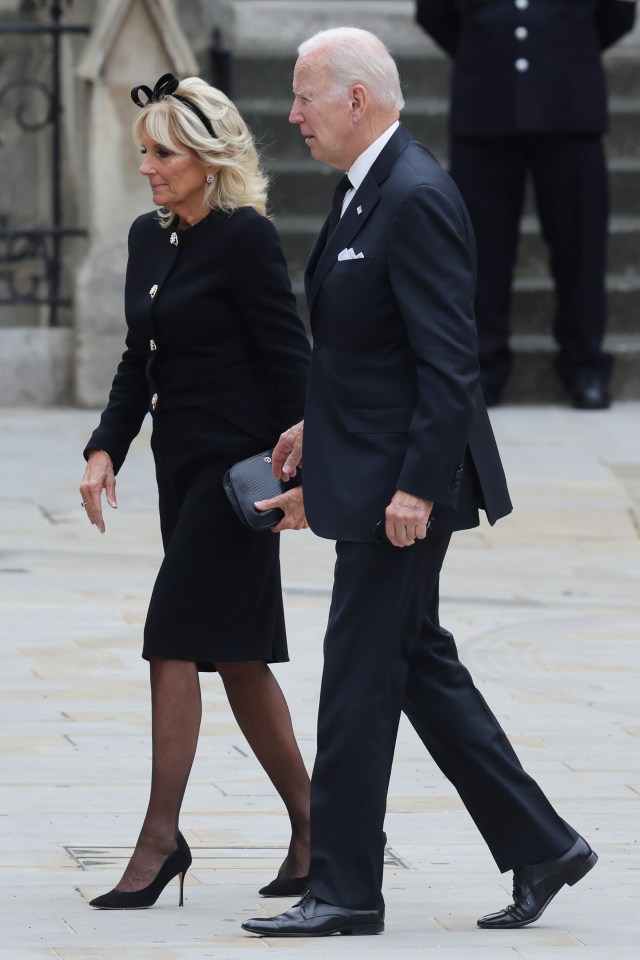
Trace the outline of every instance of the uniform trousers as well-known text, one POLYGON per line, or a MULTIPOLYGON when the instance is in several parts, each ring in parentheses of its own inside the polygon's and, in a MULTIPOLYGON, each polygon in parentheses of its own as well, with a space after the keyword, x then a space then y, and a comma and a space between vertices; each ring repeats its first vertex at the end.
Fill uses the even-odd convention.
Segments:
POLYGON ((324 664, 318 720, 318 750, 312 778, 310 891, 315 897, 340 906, 355 909, 377 909, 383 905, 382 882, 386 799, 400 715, 403 709, 432 757, 458 792, 489 847, 501 871, 558 856, 570 847, 578 835, 559 817, 535 781, 524 771, 509 741, 458 657, 453 636, 438 624, 438 577, 451 535, 447 533, 430 533, 427 539, 403 550, 384 544, 338 542, 333 595, 324 646, 324 664))
POLYGON ((549 264, 557 297, 552 333, 559 349, 554 363, 559 379, 570 390, 585 378, 596 377, 605 383, 610 379, 612 358, 602 350, 606 320, 605 284, 607 225, 609 205, 608 180, 601 135, 522 134, 503 138, 453 138, 451 144, 451 173, 468 207, 476 237, 478 253, 476 308, 484 395, 497 399, 511 371, 513 357, 509 344, 512 282, 518 247, 519 225, 525 194, 525 181, 530 171, 543 238, 549 249, 549 264))

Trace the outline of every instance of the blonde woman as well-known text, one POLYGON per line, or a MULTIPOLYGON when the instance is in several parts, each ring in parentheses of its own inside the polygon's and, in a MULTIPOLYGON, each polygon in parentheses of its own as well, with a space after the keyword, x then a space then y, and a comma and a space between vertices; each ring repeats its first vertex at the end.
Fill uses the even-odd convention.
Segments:
MULTIPOLYGON (((196 749, 201 718, 199 671, 218 671, 239 726, 284 801, 292 826, 291 846, 277 878, 262 891, 266 895, 292 895, 305 891, 309 856, 309 780, 294 737, 287 703, 267 664, 288 660, 281 591, 278 536, 243 529, 224 497, 222 477, 231 464, 274 445, 282 430, 302 417, 309 347, 295 304, 277 232, 266 216, 266 182, 249 132, 232 101, 197 77, 181 81, 168 73, 153 88, 135 87, 131 97, 142 109, 134 124, 134 137, 142 152, 141 174, 147 178, 158 211, 140 216, 131 227, 125 293, 127 344, 99 424, 84 451, 87 466, 80 490, 89 521, 103 533, 102 495, 115 508, 115 478, 147 412, 153 416, 152 448, 155 460, 164 555, 148 608, 142 656, 149 661, 152 702, 152 777, 149 805, 133 855, 116 889, 91 901, 92 907, 119 909, 150 907, 170 880, 180 877, 180 896, 192 855, 178 828, 180 809, 196 749)), ((294 525, 307 525, 302 512, 293 498, 294 525)))

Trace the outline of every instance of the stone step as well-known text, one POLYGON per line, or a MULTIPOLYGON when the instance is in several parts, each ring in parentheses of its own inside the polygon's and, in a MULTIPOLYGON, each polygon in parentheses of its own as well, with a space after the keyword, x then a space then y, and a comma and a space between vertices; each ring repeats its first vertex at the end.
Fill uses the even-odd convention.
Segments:
MULTIPOLYGON (((254 98, 258 92, 260 97, 273 98, 291 98, 292 75, 296 51, 292 49, 290 56, 267 55, 251 57, 239 56, 234 59, 232 78, 232 93, 234 100, 254 98)), ((404 97, 425 97, 449 100, 451 63, 445 56, 426 55, 422 57, 398 57, 398 63, 404 97)), ((610 97, 640 98, 640 74, 636 57, 616 50, 604 58, 610 97)))
MULTIPOLYGON (((640 265, 640 217, 618 216, 611 217, 609 224, 608 255, 609 272, 614 275, 629 276, 638 276, 640 265)), ((537 216, 528 215, 523 218, 518 255, 517 276, 530 278, 548 275, 548 249, 541 235, 537 216)))
MULTIPOLYGON (((311 160, 297 128, 288 123, 294 53, 290 55, 242 56, 235 63, 233 96, 259 140, 267 168, 272 176, 271 209, 281 235, 302 317, 308 322, 301 277, 311 245, 328 209, 338 173, 311 160)), ((610 171, 613 215, 610 226, 608 294, 609 330, 607 345, 616 358, 613 392, 618 399, 640 398, 640 337, 637 333, 640 314, 640 151, 640 75, 636 57, 616 51, 605 57, 610 97, 611 128, 606 140, 610 171)), ((506 402, 562 402, 564 396, 551 365, 555 349, 549 332, 554 308, 553 287, 548 273, 546 248, 541 238, 530 190, 523 220, 513 300, 515 367, 505 398, 506 402)), ((402 118, 415 137, 425 142, 443 164, 447 164, 447 118, 450 82, 450 62, 444 57, 429 55, 398 58, 406 104, 402 118)))
MULTIPOLYGON (((640 217, 613 217, 610 223, 609 250, 610 273, 621 278, 636 277, 640 260, 640 217)), ((281 237, 291 276, 296 277, 303 273, 309 252, 323 221, 323 217, 301 216, 276 217, 275 222, 281 237)), ((523 217, 516 275, 518 279, 538 280, 549 275, 547 248, 540 235, 538 221, 534 216, 523 217)))
MULTIPOLYGON (((309 151, 297 126, 289 123, 288 117, 291 106, 291 100, 262 100, 240 101, 238 107, 258 142, 265 163, 288 161, 302 162, 309 159, 309 151)), ((403 121, 412 134, 428 146, 442 163, 446 157, 447 143, 447 127, 446 104, 442 101, 413 101, 403 113, 403 121)))
MULTIPOLYGON (((275 160, 264 164, 272 179, 270 190, 270 210, 277 217, 291 214, 322 215, 329 209, 332 194, 338 178, 335 171, 312 160, 296 161, 275 160)), ((614 158, 609 163, 612 210, 613 215, 640 216, 640 159, 614 158)), ((531 213, 530 200, 528 209, 531 213)))
MULTIPOLYGON (((503 402, 521 404, 566 402, 567 398, 553 369, 553 359, 557 349, 549 332, 523 332, 526 315, 523 311, 522 291, 514 296, 514 334, 510 340, 514 355, 513 371, 503 397, 503 402)), ((632 332, 625 334, 611 332, 605 338, 605 349, 614 357, 614 369, 612 381, 612 395, 614 400, 640 400, 640 335, 632 332)), ((303 291, 298 287, 296 294, 300 314, 308 329, 308 315, 303 291)), ((550 314, 548 314, 546 331, 548 331, 550 314)))
MULTIPOLYGON (((238 57, 234 59, 232 78, 232 96, 235 101, 254 98, 258 92, 260 97, 271 98, 291 98, 293 69, 296 57, 294 50, 290 57, 280 58, 273 54, 262 57, 238 57)), ((444 100, 448 99, 450 84, 450 62, 444 57, 433 56, 422 59, 398 60, 403 96, 437 97, 444 100)))
MULTIPOLYGON (((512 347, 514 351, 514 367, 503 397, 504 404, 550 403, 567 402, 567 398, 553 370, 553 359, 556 349, 550 337, 531 335, 517 335, 512 338, 512 347)), ((608 336, 604 347, 614 356, 614 367, 611 389, 613 401, 636 400, 640 398, 640 335, 630 336, 608 336)))
MULTIPOLYGON (((547 335, 552 326, 555 307, 555 297, 551 281, 546 278, 537 282, 520 280, 514 281, 511 312, 513 333, 517 335, 547 335)), ((631 337, 636 335, 639 327, 638 320, 640 316, 640 281, 636 278, 609 276, 607 280, 607 328, 614 337, 631 337)), ((306 305, 302 275, 291 274, 292 285, 297 298, 299 313, 308 328, 308 310, 306 305)), ((638 380, 638 396, 640 396, 640 367, 637 372, 638 380)))
MULTIPOLYGON (((238 101, 238 107, 260 145, 265 161, 290 160, 303 160, 308 158, 309 152, 297 126, 289 124, 288 117, 291 106, 291 99, 261 99, 238 101)), ((446 166, 448 131, 448 108, 445 100, 415 99, 408 100, 402 114, 403 122, 414 137, 424 143, 446 166)), ((618 99, 611 113, 610 129, 606 138, 607 155, 611 158, 637 157, 640 141, 640 105, 632 100, 618 99)))
MULTIPOLYGON (((551 327, 555 310, 555 296, 552 282, 549 276, 537 279, 519 278, 514 281, 511 313, 513 333, 532 334, 546 334, 551 327)), ((636 334, 639 328, 640 306, 640 277, 616 274, 607 276, 607 328, 613 335, 627 336, 636 334)))

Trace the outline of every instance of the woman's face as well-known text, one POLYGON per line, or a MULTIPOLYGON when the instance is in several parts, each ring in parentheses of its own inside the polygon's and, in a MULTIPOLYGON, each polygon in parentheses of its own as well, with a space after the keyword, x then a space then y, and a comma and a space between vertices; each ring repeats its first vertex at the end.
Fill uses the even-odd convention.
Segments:
POLYGON ((141 151, 144 157, 139 169, 141 174, 147 178, 153 195, 153 202, 159 206, 163 206, 176 213, 182 213, 199 210, 204 204, 207 169, 194 151, 172 138, 173 146, 171 150, 151 139, 145 134, 142 138, 141 151))

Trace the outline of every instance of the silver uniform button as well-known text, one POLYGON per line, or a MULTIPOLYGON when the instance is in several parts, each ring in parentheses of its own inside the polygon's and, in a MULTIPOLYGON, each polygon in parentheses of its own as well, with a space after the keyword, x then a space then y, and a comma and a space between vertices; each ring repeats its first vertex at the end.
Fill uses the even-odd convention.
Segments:
POLYGON ((152 397, 151 402, 152 411, 155 411, 158 401, 158 394, 154 393, 152 397))
POLYGON ((520 72, 526 72, 529 68, 529 61, 523 58, 519 58, 515 63, 516 70, 520 72))
POLYGON ((528 8, 529 4, 529 0, 515 0, 515 5, 517 9, 523 10, 528 8))
POLYGON ((158 289, 158 284, 154 284, 149 290, 149 294, 152 299, 156 296, 158 289))
POLYGON ((157 350, 157 345, 154 339, 150 339, 149 343, 150 349, 152 352, 157 350))
POLYGON ((525 40, 528 36, 528 29, 523 26, 518 26, 515 31, 515 35, 518 40, 525 40))

